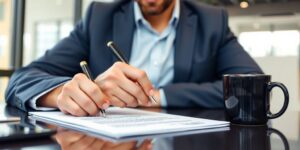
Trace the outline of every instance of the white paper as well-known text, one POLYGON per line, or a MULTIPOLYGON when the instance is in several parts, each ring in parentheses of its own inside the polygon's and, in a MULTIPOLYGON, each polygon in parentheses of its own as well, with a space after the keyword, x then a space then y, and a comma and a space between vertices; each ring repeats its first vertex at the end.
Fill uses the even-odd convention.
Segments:
POLYGON ((186 131, 200 129, 205 129, 221 127, 228 126, 230 123, 223 121, 219 121, 204 119, 174 115, 152 112, 135 109, 111 107, 111 108, 106 109, 106 117, 97 116, 81 117, 76 117, 64 114, 60 112, 32 112, 28 113, 35 119, 52 123, 60 125, 65 127, 98 134, 104 135, 109 137, 118 138, 136 136, 166 133, 186 131))

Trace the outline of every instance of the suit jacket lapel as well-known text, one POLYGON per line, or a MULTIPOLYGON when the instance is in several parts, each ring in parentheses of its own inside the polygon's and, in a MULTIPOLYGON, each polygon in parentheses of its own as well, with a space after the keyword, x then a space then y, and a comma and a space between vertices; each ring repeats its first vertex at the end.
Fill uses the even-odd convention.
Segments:
POLYGON ((192 13, 184 4, 185 3, 181 3, 180 18, 177 30, 176 32, 177 32, 175 43, 175 51, 174 74, 174 78, 173 83, 179 82, 183 82, 188 81, 191 69, 192 64, 193 52, 195 43, 197 26, 197 18, 194 14, 193 16, 192 13))
MULTIPOLYGON (((134 19, 133 5, 132 1, 128 3, 124 5, 123 5, 119 12, 118 10, 113 17, 113 40, 116 45, 122 50, 124 55, 127 59, 129 61, 131 51, 133 36, 135 26, 134 19)), ((117 59, 114 55, 113 58, 113 62, 117 61, 117 59)))

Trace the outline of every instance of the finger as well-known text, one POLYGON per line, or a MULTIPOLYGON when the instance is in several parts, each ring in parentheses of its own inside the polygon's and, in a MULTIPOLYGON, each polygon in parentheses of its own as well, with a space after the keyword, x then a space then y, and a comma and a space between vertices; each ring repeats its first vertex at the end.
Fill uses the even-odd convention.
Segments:
POLYGON ((86 116, 87 114, 88 113, 84 111, 78 104, 73 101, 71 97, 67 97, 62 100, 58 100, 58 106, 61 110, 66 111, 66 112, 72 114, 70 115, 79 116, 86 116))
POLYGON ((148 77, 146 73, 146 72, 129 65, 122 63, 116 63, 123 73, 129 78, 134 81, 138 82, 138 83, 142 88, 144 91, 148 96, 150 95, 149 93, 153 88, 153 86, 148 77))
POLYGON ((147 105, 149 101, 148 97, 143 90, 141 86, 136 83, 132 82, 133 81, 126 79, 128 78, 125 78, 119 82, 119 86, 123 89, 127 89, 125 90, 132 95, 136 99, 141 103, 139 104, 147 105))
POLYGON ((112 94, 114 95, 118 95, 117 96, 121 101, 125 103, 126 106, 136 107, 138 105, 138 101, 131 95, 128 93, 123 89, 119 87, 118 87, 114 89, 112 94))
POLYGON ((74 87, 72 91, 69 92, 69 96, 83 109, 89 114, 87 115, 97 115, 95 114, 99 113, 99 110, 98 108, 91 98, 89 97, 79 88, 74 87))
POLYGON ((127 105, 122 101, 122 100, 115 96, 111 96, 110 101, 110 103, 114 106, 120 107, 123 108, 127 105))
POLYGON ((65 114, 69 114, 67 111, 62 108, 60 110, 65 114))
POLYGON ((81 90, 86 93, 86 95, 90 97, 97 106, 98 108, 105 109, 109 106, 109 102, 105 100, 108 98, 105 95, 101 90, 94 82, 90 80, 84 75, 83 77, 79 77, 75 78, 79 81, 77 81, 81 90), (107 105, 104 105, 105 104, 107 105))
MULTIPOLYGON (((110 103, 115 106, 122 106, 122 104, 116 104, 120 100, 129 105, 127 106, 132 106, 134 107, 138 105, 138 102, 133 95, 132 95, 126 91, 128 89, 123 89, 119 86, 122 84, 122 80, 128 80, 128 82, 133 82, 128 79, 121 73, 118 75, 115 74, 117 73, 111 73, 114 74, 110 76, 111 79, 101 79, 101 77, 97 78, 97 84, 99 84, 100 88, 103 90, 110 100, 112 99, 112 96, 116 96, 119 100, 117 102, 115 99, 114 103, 110 103)), ((136 86, 135 84, 134 86, 136 86)))

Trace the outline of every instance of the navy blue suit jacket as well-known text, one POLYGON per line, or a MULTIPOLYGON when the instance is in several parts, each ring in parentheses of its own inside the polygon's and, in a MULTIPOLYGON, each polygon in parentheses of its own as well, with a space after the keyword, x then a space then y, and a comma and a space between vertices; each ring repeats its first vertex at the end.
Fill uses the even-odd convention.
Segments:
MULTIPOLYGON (((175 46, 174 78, 172 83, 163 87, 166 95, 168 106, 179 107, 196 107, 194 106, 209 108, 223 107, 222 78, 222 74, 249 73, 263 73, 253 60, 242 48, 228 26, 228 17, 226 11, 222 9, 209 6, 190 1, 181 1, 180 18, 176 33, 175 46)), ((75 28, 68 37, 62 40, 54 47, 46 52, 44 56, 33 62, 29 65, 15 72, 11 78, 6 93, 6 99, 8 103, 23 110, 28 110, 27 102, 40 93, 48 89, 68 80, 77 73, 81 72, 79 62, 86 59, 90 65, 93 76, 97 76, 109 68, 116 60, 113 54, 106 46, 107 41, 113 40, 124 51, 126 58, 130 57, 133 35, 135 28, 133 8, 132 0, 123 0, 112 3, 105 3, 95 2, 91 4, 86 15, 83 20, 78 23, 75 28)))

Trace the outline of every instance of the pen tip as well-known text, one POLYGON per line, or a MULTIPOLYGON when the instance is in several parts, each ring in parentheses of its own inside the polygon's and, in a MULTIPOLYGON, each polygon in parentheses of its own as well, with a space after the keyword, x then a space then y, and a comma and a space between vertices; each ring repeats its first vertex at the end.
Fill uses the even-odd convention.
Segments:
POLYGON ((108 48, 109 47, 113 44, 113 41, 109 41, 107 44, 108 48))
POLYGON ((87 65, 87 62, 85 61, 81 61, 80 64, 80 66, 87 65))

